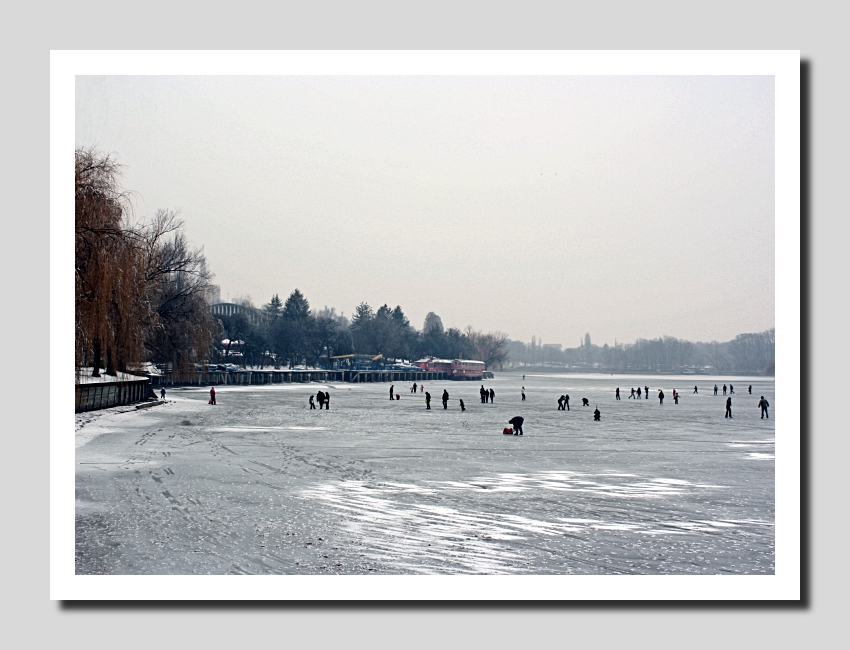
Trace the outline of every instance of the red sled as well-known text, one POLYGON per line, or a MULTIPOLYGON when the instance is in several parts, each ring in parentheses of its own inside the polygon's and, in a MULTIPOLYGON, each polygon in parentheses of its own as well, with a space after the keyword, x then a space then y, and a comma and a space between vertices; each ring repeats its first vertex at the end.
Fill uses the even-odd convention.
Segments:
POLYGON ((511 435, 514 433, 512 428, 504 428, 503 430, 503 434, 506 435, 511 435))

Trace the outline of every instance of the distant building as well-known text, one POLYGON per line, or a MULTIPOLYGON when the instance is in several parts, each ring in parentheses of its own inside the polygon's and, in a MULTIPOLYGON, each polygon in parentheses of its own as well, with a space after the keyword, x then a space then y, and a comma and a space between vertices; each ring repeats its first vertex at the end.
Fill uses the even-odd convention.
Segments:
POLYGON ((205 294, 205 299, 210 305, 214 305, 221 302, 220 299, 221 290, 219 285, 214 285, 210 284, 205 294))
POLYGON ((544 350, 561 351, 562 349, 562 344, 550 343, 546 343, 548 344, 543 344, 542 347, 544 350))
POLYGON ((220 318, 225 317, 231 317, 237 314, 244 314, 249 321, 254 325, 258 325, 262 318, 263 314, 261 310, 255 308, 228 302, 217 302, 211 305, 211 311, 212 315, 220 318))

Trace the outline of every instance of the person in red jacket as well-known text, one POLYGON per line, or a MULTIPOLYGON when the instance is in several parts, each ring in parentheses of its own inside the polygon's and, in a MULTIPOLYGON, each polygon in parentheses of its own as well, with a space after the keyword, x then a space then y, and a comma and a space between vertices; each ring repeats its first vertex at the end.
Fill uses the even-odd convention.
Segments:
POLYGON ((216 403, 216 394, 214 386, 210 388, 210 399, 209 404, 215 405, 216 403))

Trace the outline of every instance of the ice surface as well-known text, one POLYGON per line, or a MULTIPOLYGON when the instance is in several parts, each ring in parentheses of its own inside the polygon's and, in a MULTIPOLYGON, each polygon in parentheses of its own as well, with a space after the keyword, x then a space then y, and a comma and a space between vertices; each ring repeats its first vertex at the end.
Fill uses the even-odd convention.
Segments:
POLYGON ((426 382, 426 390, 439 397, 445 387, 452 396, 447 411, 436 397, 426 412, 423 394, 411 395, 405 384, 395 383, 401 400, 387 400, 387 384, 315 384, 219 388, 216 406, 207 405, 207 389, 169 389, 169 403, 140 411, 126 407, 77 416, 76 485, 76 565, 80 574, 335 573, 770 574, 774 572, 774 419, 760 420, 757 402, 761 394, 774 406, 774 381, 731 377, 737 387, 753 383, 753 396, 739 390, 733 397, 734 420, 724 419, 725 397, 711 394, 714 378, 680 378, 528 375, 502 373, 484 383, 496 391, 496 404, 480 404, 477 382, 426 382), (626 399, 632 384, 664 389, 666 401, 626 399), (331 410, 309 410, 308 397, 321 389, 331 392, 331 410), (524 416, 524 436, 504 436, 501 430, 514 415, 524 416), (557 398, 568 392, 572 411, 557 411, 557 398), (672 402, 672 387, 681 392, 679 406, 672 402), (592 410, 599 406, 602 422, 593 422, 592 410), (623 399, 615 402, 614 389, 619 385, 623 399), (520 401, 520 386, 525 386, 527 401, 520 401), (465 399, 466 412, 459 411, 458 398, 465 399))

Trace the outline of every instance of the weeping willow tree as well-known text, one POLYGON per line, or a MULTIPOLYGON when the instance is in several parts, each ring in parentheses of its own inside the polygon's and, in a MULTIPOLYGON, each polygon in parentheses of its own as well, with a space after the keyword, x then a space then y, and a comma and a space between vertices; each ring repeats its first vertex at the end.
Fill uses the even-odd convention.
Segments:
POLYGON ((98 376, 104 359, 108 376, 126 368, 128 363, 145 360, 170 361, 179 374, 191 372, 193 362, 206 356, 212 343, 216 325, 212 318, 205 298, 211 277, 206 267, 202 250, 190 248, 182 231, 183 224, 174 212, 158 211, 150 223, 131 224, 132 210, 129 194, 120 187, 120 166, 112 157, 90 149, 76 148, 75 155, 75 359, 77 367, 93 365, 93 375, 98 376))
POLYGON ((107 374, 116 375, 116 369, 123 370, 127 361, 141 359, 145 334, 140 324, 148 321, 143 262, 136 235, 129 225, 131 207, 128 194, 119 185, 120 166, 111 156, 98 154, 95 150, 77 148, 75 154, 75 354, 77 366, 93 366, 95 376, 99 376, 104 353, 107 374))

